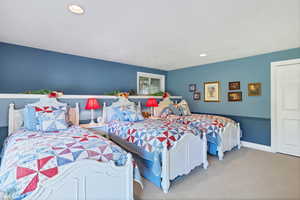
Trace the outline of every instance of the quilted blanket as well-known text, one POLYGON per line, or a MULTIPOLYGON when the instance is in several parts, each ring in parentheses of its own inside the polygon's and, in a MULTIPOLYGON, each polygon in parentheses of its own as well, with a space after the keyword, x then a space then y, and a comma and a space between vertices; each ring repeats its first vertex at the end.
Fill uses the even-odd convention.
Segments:
POLYGON ((122 139, 126 141, 128 147, 128 143, 130 147, 136 153, 143 158, 154 162, 152 169, 153 173, 157 176, 161 176, 161 153, 164 147, 171 148, 180 140, 184 134, 190 134, 199 135, 200 138, 203 135, 195 128, 191 126, 179 123, 173 122, 168 120, 146 119, 146 120, 138 122, 113 121, 107 124, 107 129, 110 135, 115 136, 122 139))
POLYGON ((188 125, 195 128, 205 134, 206 134, 207 140, 212 143, 219 145, 221 142, 221 134, 223 133, 224 127, 226 127, 228 123, 232 123, 235 124, 236 122, 231 119, 224 117, 215 115, 199 114, 193 114, 189 116, 182 116, 170 115, 165 119, 171 122, 185 124, 183 125, 188 125))
MULTIPOLYGON (((124 165, 127 159, 126 155, 127 153, 118 146, 109 140, 103 137, 94 134, 85 129, 74 126, 63 131, 55 132, 34 132, 21 129, 9 136, 5 143, 3 157, 0 170, 0 191, 3 191, 10 199, 22 199, 29 195, 48 180, 60 174, 67 165, 81 159, 91 159, 103 162, 114 161, 117 166, 124 165)), ((140 175, 137 167, 134 163, 134 176, 135 180, 141 183, 140 175)))

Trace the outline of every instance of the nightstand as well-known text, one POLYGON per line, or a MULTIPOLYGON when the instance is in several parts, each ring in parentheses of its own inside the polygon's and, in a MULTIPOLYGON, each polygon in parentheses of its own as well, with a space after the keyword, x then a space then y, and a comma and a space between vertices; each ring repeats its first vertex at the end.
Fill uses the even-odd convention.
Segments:
POLYGON ((96 123, 94 124, 80 124, 80 127, 83 128, 87 129, 91 131, 95 134, 103 136, 109 139, 109 136, 106 130, 106 127, 104 123, 96 123))

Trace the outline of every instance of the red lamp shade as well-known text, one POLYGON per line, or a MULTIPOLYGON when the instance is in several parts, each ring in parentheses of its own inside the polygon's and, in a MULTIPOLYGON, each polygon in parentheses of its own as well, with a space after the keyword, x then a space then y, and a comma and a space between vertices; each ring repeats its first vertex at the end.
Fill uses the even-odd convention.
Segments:
POLYGON ((158 107, 158 104, 156 99, 154 98, 149 98, 146 103, 146 107, 158 107))
POLYGON ((85 109, 87 110, 91 110, 100 109, 101 107, 101 106, 98 102, 96 98, 89 98, 86 103, 85 109))

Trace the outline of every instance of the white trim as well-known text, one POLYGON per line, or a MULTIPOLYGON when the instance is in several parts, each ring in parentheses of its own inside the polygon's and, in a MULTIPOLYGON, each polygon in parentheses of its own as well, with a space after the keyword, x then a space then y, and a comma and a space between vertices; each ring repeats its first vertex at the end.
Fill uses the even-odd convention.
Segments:
POLYGON ((162 92, 165 92, 165 75, 157 74, 148 73, 142 72, 137 72, 137 93, 139 93, 139 77, 142 77, 140 76, 144 77, 153 78, 160 79, 161 81, 161 83, 160 88, 162 92))
POLYGON ((288 65, 296 64, 300 63, 300 59, 292 59, 290 60, 289 60, 274 62, 271 63, 271 148, 273 153, 278 152, 278 148, 277 139, 278 135, 276 130, 276 120, 277 122, 276 113, 276 103, 277 105, 276 98, 276 87, 275 89, 276 81, 276 68, 288 65))
POLYGON ((242 148, 243 147, 245 147, 254 149, 262 151, 271 152, 272 152, 271 147, 269 146, 259 144, 243 141, 241 141, 242 148))
MULTIPOLYGON (((18 94, 0 93, 0 99, 39 99, 44 97, 48 95, 30 94, 18 94)), ((120 98, 116 96, 104 95, 64 95, 58 98, 61 99, 85 99, 89 98, 106 99, 116 99, 120 98)), ((146 99, 151 98, 162 99, 162 96, 129 96, 129 99, 146 99)), ((172 96, 169 98, 178 99, 182 99, 182 96, 172 96)))

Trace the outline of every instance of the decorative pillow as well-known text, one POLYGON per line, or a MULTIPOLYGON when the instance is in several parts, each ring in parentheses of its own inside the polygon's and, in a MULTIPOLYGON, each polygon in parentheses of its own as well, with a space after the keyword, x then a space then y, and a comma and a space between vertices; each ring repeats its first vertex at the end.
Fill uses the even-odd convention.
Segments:
POLYGON ((24 111, 24 127, 29 130, 32 131, 39 131, 41 130, 41 126, 40 122, 39 117, 41 113, 52 113, 52 112, 60 110, 66 113, 67 109, 67 107, 65 106, 36 106, 26 105, 24 111))
POLYGON ((188 104, 185 100, 182 100, 181 102, 177 104, 177 106, 182 115, 187 116, 187 115, 191 115, 191 114, 188 104))
POLYGON ((171 114, 178 115, 178 116, 182 115, 182 112, 173 105, 169 105, 168 107, 164 108, 160 114, 160 117, 164 118, 171 114))
POLYGON ((37 127, 39 123, 36 116, 36 112, 34 107, 26 105, 24 111, 24 128, 31 131, 37 131, 37 127))
POLYGON ((111 115, 110 119, 107 116, 107 120, 111 120, 127 121, 134 122, 144 120, 143 116, 142 116, 141 112, 138 112, 138 109, 135 107, 137 106, 126 106, 122 107, 118 107, 110 108, 114 111, 109 115, 111 115))
POLYGON ((38 113, 38 117, 40 129, 41 131, 48 132, 55 131, 64 130, 68 128, 68 125, 66 121, 66 112, 63 110, 55 110, 51 112, 40 112, 38 113))

